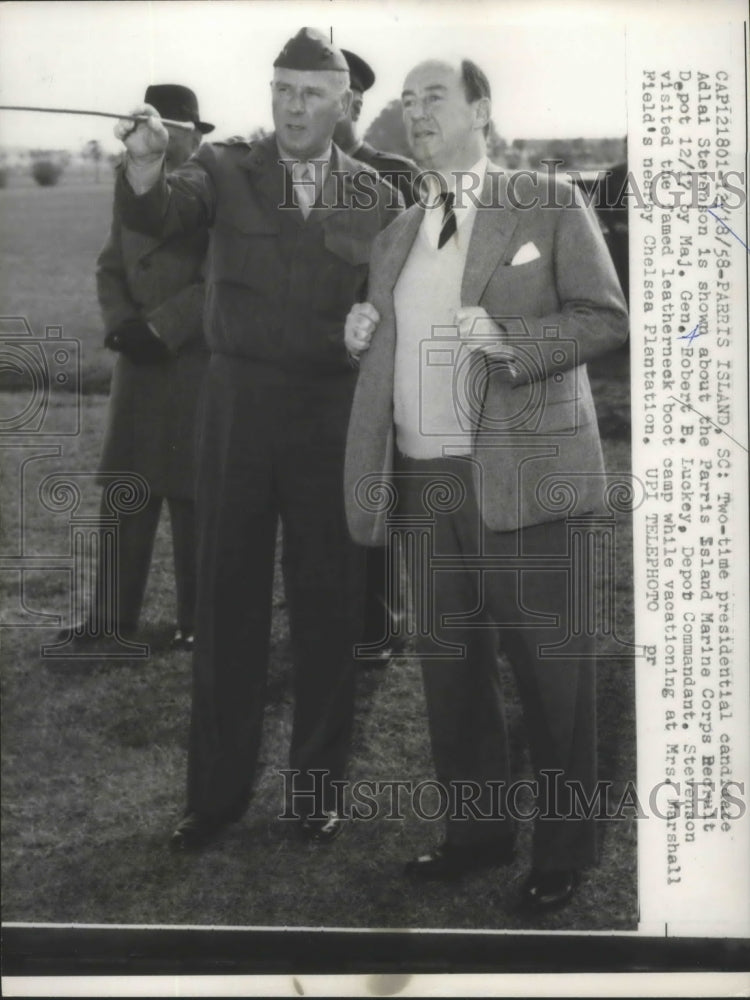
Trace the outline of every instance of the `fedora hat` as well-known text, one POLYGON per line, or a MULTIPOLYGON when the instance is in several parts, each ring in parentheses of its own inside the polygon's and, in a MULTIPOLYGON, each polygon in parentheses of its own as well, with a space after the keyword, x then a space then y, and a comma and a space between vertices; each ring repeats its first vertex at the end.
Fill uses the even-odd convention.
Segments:
POLYGON ((146 91, 144 101, 156 108, 161 117, 178 121, 192 122, 202 134, 206 134, 214 130, 215 125, 200 121, 197 97, 193 91, 185 86, 173 84, 150 85, 146 91))

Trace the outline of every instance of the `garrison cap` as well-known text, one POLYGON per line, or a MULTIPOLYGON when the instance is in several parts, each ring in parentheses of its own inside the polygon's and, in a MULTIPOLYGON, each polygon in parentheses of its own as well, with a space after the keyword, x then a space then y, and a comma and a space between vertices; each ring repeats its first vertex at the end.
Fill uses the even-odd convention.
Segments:
POLYGON ((273 63, 273 67, 305 71, 319 71, 328 70, 348 72, 349 67, 343 53, 330 42, 324 34, 316 29, 307 27, 301 29, 294 37, 287 42, 273 63))
POLYGON ((364 92, 371 88, 375 81, 375 73, 366 61, 359 56, 349 50, 343 49, 341 51, 347 61, 349 68, 352 88, 364 92))

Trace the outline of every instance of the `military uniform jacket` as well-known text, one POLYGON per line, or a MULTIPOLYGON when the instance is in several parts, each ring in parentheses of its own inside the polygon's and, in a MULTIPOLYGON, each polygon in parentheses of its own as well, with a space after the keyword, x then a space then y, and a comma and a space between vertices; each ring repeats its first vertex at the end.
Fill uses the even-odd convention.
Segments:
POLYGON ((105 434, 99 469, 100 473, 135 472, 146 478, 153 495, 189 499, 194 495, 194 431, 200 387, 208 357, 203 328, 204 300, 203 267, 207 243, 207 231, 198 230, 186 236, 164 239, 147 236, 123 226, 115 213, 111 231, 97 262, 97 293, 108 333, 127 319, 142 318, 151 323, 169 348, 172 356, 157 364, 137 366, 118 353, 114 366, 105 434))
POLYGON ((372 171, 333 147, 330 173, 317 202, 306 221, 294 202, 289 174, 280 161, 274 134, 257 142, 230 141, 203 145, 195 156, 177 170, 162 177, 146 194, 136 196, 122 173, 117 181, 116 199, 127 225, 170 238, 204 225, 211 228, 207 272, 206 330, 210 351, 269 364, 303 378, 315 378, 322 374, 352 373, 343 338, 344 321, 352 304, 364 295, 371 249, 375 237, 401 209, 393 203, 393 190, 372 171))

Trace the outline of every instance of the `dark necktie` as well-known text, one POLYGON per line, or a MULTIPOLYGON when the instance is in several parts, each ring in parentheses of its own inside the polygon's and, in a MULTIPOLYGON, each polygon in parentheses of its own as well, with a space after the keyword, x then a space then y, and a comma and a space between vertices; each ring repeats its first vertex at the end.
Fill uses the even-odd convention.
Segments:
POLYGON ((443 220, 438 242, 438 249, 442 248, 445 244, 457 231, 457 223, 455 213, 453 208, 455 197, 454 193, 450 192, 445 194, 443 201, 443 220))

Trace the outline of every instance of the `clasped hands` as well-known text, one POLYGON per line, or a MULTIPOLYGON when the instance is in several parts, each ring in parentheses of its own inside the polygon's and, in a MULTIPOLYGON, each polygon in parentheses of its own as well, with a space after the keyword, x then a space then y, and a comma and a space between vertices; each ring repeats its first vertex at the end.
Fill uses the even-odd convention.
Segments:
POLYGON ((169 349, 162 339, 155 332, 146 320, 137 318, 127 320, 108 333, 105 338, 105 347, 123 354, 130 361, 137 366, 156 364, 167 359, 170 355, 169 349))
MULTIPOLYGON (((454 320, 460 338, 470 350, 485 350, 491 352, 493 375, 500 380, 512 383, 517 380, 522 369, 517 349, 514 344, 506 339, 506 331, 496 323, 480 305, 456 309, 454 320)), ((350 311, 345 322, 344 339, 346 348, 356 360, 370 347, 373 335, 380 321, 379 313, 370 302, 355 304, 350 311)))

